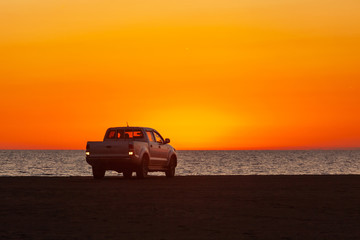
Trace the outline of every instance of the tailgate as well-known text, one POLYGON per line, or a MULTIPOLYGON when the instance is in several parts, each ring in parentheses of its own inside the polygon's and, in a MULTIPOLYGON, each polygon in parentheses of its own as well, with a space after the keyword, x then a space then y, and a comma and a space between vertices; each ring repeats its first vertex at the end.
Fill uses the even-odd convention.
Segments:
POLYGON ((89 157, 94 158, 116 158, 129 157, 129 143, 132 143, 132 141, 126 140, 115 141, 117 140, 113 141, 93 142, 88 142, 87 145, 87 150, 85 151, 89 152, 89 157))

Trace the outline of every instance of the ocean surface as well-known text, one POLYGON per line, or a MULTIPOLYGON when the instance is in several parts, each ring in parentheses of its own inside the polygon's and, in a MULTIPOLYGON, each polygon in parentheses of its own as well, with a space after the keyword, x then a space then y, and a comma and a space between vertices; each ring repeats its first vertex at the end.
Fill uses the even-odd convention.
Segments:
MULTIPOLYGON (((176 169, 176 175, 186 176, 187 175, 322 175, 353 174, 360 174, 360 150, 297 150, 295 151, 178 151, 178 165, 176 169)), ((0 176, 92 176, 91 166, 86 163, 85 158, 85 151, 79 150, 0 150, 0 176)), ((122 175, 114 171, 107 171, 105 176, 113 176, 122 175)), ((164 173, 150 173, 150 175, 164 175, 164 173)))

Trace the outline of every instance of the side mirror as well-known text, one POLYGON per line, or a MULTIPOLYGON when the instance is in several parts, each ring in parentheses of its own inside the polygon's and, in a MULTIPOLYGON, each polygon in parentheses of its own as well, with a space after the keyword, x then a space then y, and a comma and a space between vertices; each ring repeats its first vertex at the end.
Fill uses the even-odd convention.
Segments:
POLYGON ((168 138, 166 138, 164 142, 164 144, 170 143, 170 139, 168 138))

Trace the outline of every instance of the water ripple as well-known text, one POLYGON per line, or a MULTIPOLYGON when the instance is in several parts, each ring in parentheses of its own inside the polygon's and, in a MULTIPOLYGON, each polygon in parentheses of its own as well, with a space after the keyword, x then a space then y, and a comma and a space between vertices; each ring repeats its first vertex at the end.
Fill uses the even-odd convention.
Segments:
MULTIPOLYGON (((325 150, 323 151, 178 151, 178 160, 177 175, 301 175, 308 174, 313 175, 336 174, 360 174, 360 150, 325 150)), ((2 150, 0 153, 0 176, 92 176, 91 167, 85 162, 85 152, 78 150, 2 150)), ((119 175, 117 172, 109 171, 105 175, 119 175)), ((163 173, 150 173, 154 175, 163 175, 163 173)))

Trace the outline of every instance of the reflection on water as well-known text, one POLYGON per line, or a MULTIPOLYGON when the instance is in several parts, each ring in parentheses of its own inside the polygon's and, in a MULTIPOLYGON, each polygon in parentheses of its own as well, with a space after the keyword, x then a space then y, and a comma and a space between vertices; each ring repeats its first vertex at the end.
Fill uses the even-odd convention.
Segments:
MULTIPOLYGON (((317 175, 332 174, 360 174, 360 150, 327 150, 323 151, 178 151, 178 159, 177 175, 294 175, 313 174, 317 175)), ((80 150, 0 150, 0 176, 92 176, 91 166, 86 163, 85 158, 85 152, 80 150)), ((105 175, 120 175, 116 172, 108 171, 105 175)), ((165 175, 162 173, 151 173, 151 175, 165 175)))

